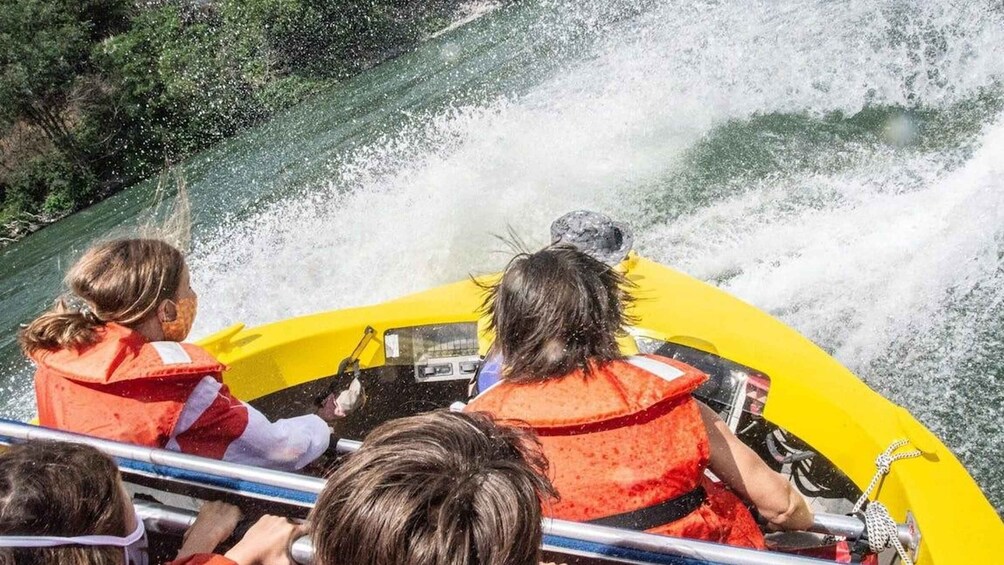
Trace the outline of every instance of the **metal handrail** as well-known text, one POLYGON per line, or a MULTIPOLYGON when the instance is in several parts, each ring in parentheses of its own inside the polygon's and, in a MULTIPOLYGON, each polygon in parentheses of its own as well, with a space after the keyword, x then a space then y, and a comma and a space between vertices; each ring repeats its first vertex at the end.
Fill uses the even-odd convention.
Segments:
MULTIPOLYGON (((325 481, 319 478, 237 464, 159 449, 129 444, 7 420, 0 419, 0 443, 6 438, 22 441, 37 440, 63 441, 88 444, 111 456, 223 477, 253 482, 263 485, 317 494, 324 488, 325 481)), ((749 565, 763 563, 805 563, 804 559, 777 553, 766 553, 709 543, 554 519, 545 519, 543 525, 545 535, 673 555, 713 557, 716 562, 749 565), (740 555, 745 560, 733 561, 725 558, 740 555), (803 561, 778 561, 782 559, 803 559, 803 561), (763 555, 771 556, 771 560, 761 561, 763 555)), ((809 531, 860 540, 866 533, 865 523, 857 517, 818 513, 809 531)), ((351 452, 359 448, 361 442, 350 440, 340 440, 337 446, 338 452, 351 452)), ((906 525, 899 524, 898 535, 904 545, 913 545, 913 537, 906 525)))
POLYGON ((234 479, 254 482, 270 486, 310 493, 319 493, 323 488, 325 483, 322 479, 280 471, 221 461, 167 450, 124 443, 7 420, 0 420, 0 438, 6 437, 22 441, 39 440, 59 441, 88 444, 113 457, 129 459, 153 465, 166 466, 234 479))
MULTIPOLYGON (((819 565, 827 561, 786 554, 760 551, 686 539, 662 536, 556 520, 544 520, 544 535, 594 543, 604 546, 679 557, 722 565, 819 565)), ((195 521, 197 513, 193 511, 135 499, 134 505, 148 531, 181 536, 195 521)), ((299 565, 312 565, 314 561, 314 549, 309 536, 300 536, 289 546, 290 556, 299 565)), ((543 549, 557 553, 568 552, 560 545, 551 543, 545 538, 543 549)), ((611 556, 601 554, 591 555, 600 558, 611 556)), ((583 554, 583 550, 577 550, 576 554, 583 554)))

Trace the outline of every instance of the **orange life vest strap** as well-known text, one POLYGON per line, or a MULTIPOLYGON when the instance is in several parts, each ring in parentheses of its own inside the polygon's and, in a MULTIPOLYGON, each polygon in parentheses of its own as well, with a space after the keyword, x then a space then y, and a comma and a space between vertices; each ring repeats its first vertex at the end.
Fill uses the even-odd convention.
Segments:
POLYGON ((646 507, 597 519, 588 520, 587 523, 596 525, 623 528, 635 530, 650 530, 660 526, 674 522, 690 514, 699 508, 707 499, 707 494, 703 486, 699 486, 695 489, 677 497, 646 507))

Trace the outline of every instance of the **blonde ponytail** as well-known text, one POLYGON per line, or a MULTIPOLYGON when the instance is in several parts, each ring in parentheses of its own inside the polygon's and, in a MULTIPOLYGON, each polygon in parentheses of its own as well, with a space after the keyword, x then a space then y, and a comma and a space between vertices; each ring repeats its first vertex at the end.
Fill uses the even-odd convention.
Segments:
POLYGON ((60 298, 49 312, 44 313, 25 327, 19 332, 18 339, 22 349, 29 356, 39 350, 53 350, 84 347, 97 340, 97 329, 104 324, 87 306, 76 308, 69 307, 64 299, 60 298))
POLYGON ((52 350, 84 347, 98 340, 98 329, 110 321, 129 327, 134 327, 155 314, 157 306, 164 300, 174 298, 178 292, 185 266, 184 257, 177 248, 160 239, 120 239, 103 243, 89 249, 67 273, 66 283, 72 293, 70 306, 65 299, 58 300, 52 309, 38 317, 19 333, 19 342, 24 352, 30 356, 39 349, 52 350))

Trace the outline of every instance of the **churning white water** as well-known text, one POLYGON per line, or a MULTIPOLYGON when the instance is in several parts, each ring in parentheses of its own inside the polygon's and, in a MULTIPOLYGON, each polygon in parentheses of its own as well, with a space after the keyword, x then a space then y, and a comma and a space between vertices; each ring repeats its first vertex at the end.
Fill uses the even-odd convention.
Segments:
POLYGON ((511 9, 425 47, 420 56, 462 60, 467 34, 495 33, 490 49, 524 53, 517 69, 485 90, 486 95, 402 113, 400 127, 330 158, 329 175, 292 199, 284 199, 244 220, 222 226, 198 247, 195 272, 204 298, 199 330, 204 333, 237 320, 253 323, 380 300, 500 267, 507 257, 495 236, 511 228, 534 245, 546 243, 548 223, 575 207, 597 209, 633 223, 642 253, 714 283, 783 319, 826 348, 880 390, 912 409, 960 452, 1001 505, 1001 479, 991 467, 1002 462, 1001 364, 990 362, 986 371, 967 370, 962 362, 1003 334, 980 332, 1001 309, 1001 243, 1004 208, 1004 123, 1000 117, 1004 60, 1004 14, 987 3, 921 2, 750 2, 541 4, 519 18, 511 9), (964 433, 958 416, 978 419, 983 435, 964 433), (972 387, 983 389, 982 401, 964 392, 972 387))
MULTIPOLYGON (((959 172, 959 143, 983 144, 979 134, 946 148, 896 150, 897 144, 882 138, 832 142, 801 154, 796 140, 772 156, 771 174, 738 188, 743 163, 704 190, 713 193, 693 209, 668 221, 651 194, 689 189, 663 186, 687 165, 687 152, 721 127, 770 114, 805 114, 810 122, 835 112, 851 115, 871 105, 947 109, 997 85, 1004 72, 1004 15, 990 8, 926 2, 692 3, 679 6, 604 3, 598 6, 544 3, 525 28, 507 27, 491 49, 520 51, 533 35, 544 35, 555 53, 575 49, 574 55, 539 81, 512 93, 503 86, 482 101, 403 113, 401 127, 331 159, 328 178, 241 221, 226 224, 199 244, 196 273, 204 297, 199 329, 205 332, 236 319, 256 323, 321 309, 375 301, 501 265, 505 258, 492 236, 512 227, 531 242, 544 242, 549 221, 570 208, 596 208, 634 222, 642 250, 700 276, 713 277, 726 268, 744 272, 727 287, 772 312, 792 312, 789 320, 812 336, 828 338, 847 311, 844 303, 878 300, 881 287, 917 292, 911 302, 934 305, 958 269, 934 273, 889 259, 924 254, 932 261, 953 255, 960 242, 937 233, 951 220, 943 206, 978 200, 973 169, 980 158, 992 163, 995 147, 988 147, 959 172), (785 159, 813 160, 813 164, 793 174, 785 159), (841 270, 840 277, 826 276, 819 266, 841 270)), ((847 336, 827 345, 848 356, 882 345, 881 335, 847 336)), ((463 37, 427 46, 423 56, 449 58, 463 47, 463 37)), ((886 315, 862 306, 850 317, 852 327, 871 327, 886 315)), ((893 113, 886 128, 894 138, 910 140, 910 119, 893 113)), ((522 63, 531 68, 553 54, 548 50, 522 63)), ((975 229, 970 218, 953 230, 975 229)), ((989 238, 997 227, 982 224, 989 238)))
MULTIPOLYGON (((599 209, 634 226, 641 253, 716 284, 779 317, 830 351, 879 391, 909 408, 959 453, 1000 510, 1004 505, 1004 423, 1004 302, 1004 84, 1004 10, 999 2, 912 1, 666 2, 641 0, 545 1, 509 4, 427 42, 415 52, 381 65, 263 127, 202 156, 190 168, 190 187, 199 223, 191 265, 201 304, 195 338, 238 321, 255 324, 322 310, 370 303, 497 268, 506 262, 505 246, 493 237, 511 228, 532 245, 545 244, 550 220, 573 208, 599 209)), ((30 394, 30 370, 24 369, 6 398, 10 407, 30 394)))

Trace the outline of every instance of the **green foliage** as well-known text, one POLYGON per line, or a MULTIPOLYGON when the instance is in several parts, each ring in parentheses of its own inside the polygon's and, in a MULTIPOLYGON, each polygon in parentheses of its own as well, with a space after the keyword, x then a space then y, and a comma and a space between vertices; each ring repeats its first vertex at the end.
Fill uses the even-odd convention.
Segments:
POLYGON ((0 11, 0 100, 4 100, 0 113, 7 122, 22 117, 44 131, 53 143, 70 159, 80 160, 79 150, 70 127, 63 116, 68 98, 79 77, 88 71, 91 44, 124 26, 130 3, 124 0, 11 0, 0 11))
POLYGON ((89 23, 78 20, 68 1, 56 0, 19 0, 8 4, 0 12, 0 99, 6 100, 2 110, 9 115, 18 115, 37 104, 44 104, 62 99, 87 60, 89 47, 89 23))
POLYGON ((0 19, 0 127, 24 120, 43 131, 58 152, 39 159, 26 157, 16 171, 0 180, 0 215, 6 218, 19 214, 61 216, 130 183, 155 173, 167 163, 178 161, 299 102, 335 81, 415 44, 424 30, 423 22, 440 22, 456 0, 436 0, 416 3, 405 0, 218 0, 165 0, 155 7, 137 8, 132 0, 5 0, 0 19))
POLYGON ((47 156, 33 159, 11 176, 10 183, 6 193, 6 204, 14 210, 22 212, 32 212, 41 211, 52 214, 61 214, 75 209, 81 201, 86 201, 95 184, 93 176, 87 171, 83 171, 66 159, 55 156, 47 156))
POLYGON ((309 0, 266 0, 261 3, 260 12, 264 25, 266 43, 278 66, 289 71, 314 76, 330 77, 348 74, 384 55, 387 51, 411 44, 419 39, 419 27, 398 18, 396 7, 391 3, 372 0, 361 2, 346 0, 334 0, 327 2, 313 2, 309 0))
POLYGON ((234 57, 227 31, 215 20, 185 24, 175 7, 140 13, 129 31, 102 43, 95 49, 94 60, 101 73, 116 87, 108 105, 118 113, 106 116, 99 123, 115 130, 118 146, 111 152, 116 155, 131 153, 133 158, 124 160, 127 169, 115 172, 124 176, 146 175, 165 161, 184 157, 261 120, 266 115, 253 96, 255 88, 242 73, 242 61, 234 57))
POLYGON ((88 22, 90 31, 90 38, 93 43, 128 29, 132 18, 137 13, 133 0, 77 0, 71 4, 76 7, 76 14, 78 21, 88 22))

